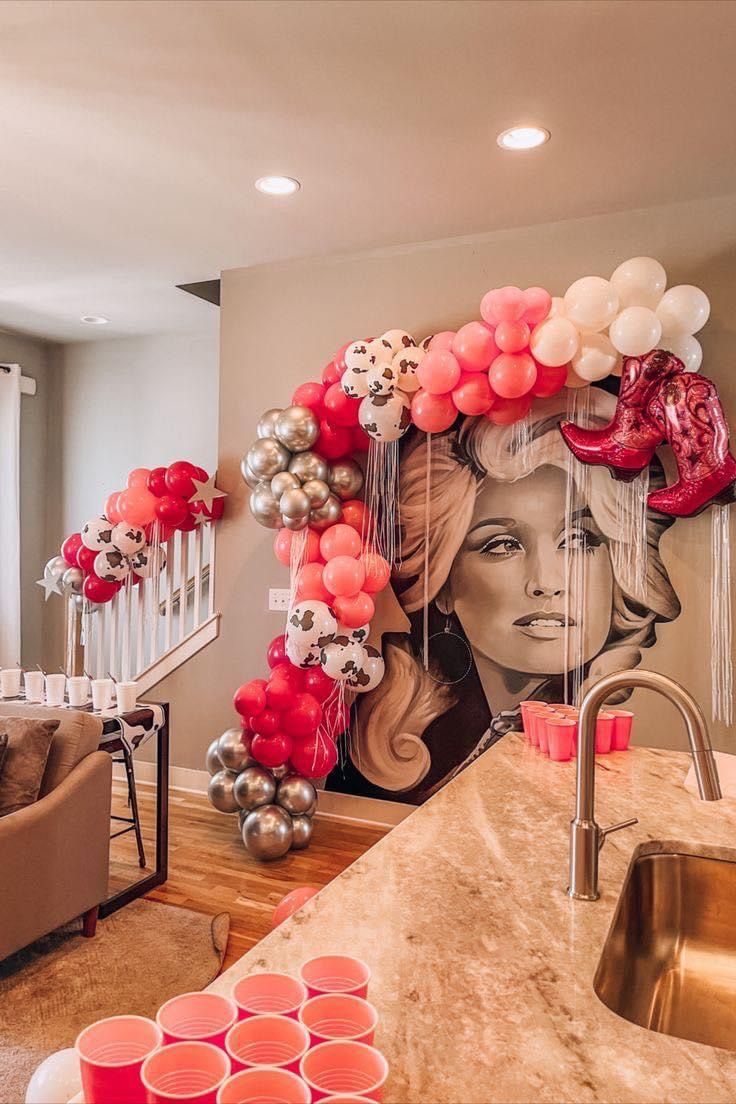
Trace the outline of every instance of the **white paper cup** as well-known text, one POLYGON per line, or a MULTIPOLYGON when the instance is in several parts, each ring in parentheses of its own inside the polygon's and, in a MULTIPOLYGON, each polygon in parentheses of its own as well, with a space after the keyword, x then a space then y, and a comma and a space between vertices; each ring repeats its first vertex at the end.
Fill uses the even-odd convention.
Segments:
POLYGON ((58 707, 63 705, 66 685, 66 676, 62 673, 52 673, 47 675, 45 680, 46 692, 46 705, 51 706, 58 707))
POLYGON ((105 678, 91 680, 91 692, 93 709, 100 711, 109 709, 112 705, 113 689, 113 679, 105 678))
POLYGON ((133 711, 136 707, 137 697, 138 683, 134 681, 129 682, 117 682, 115 689, 118 711, 122 713, 133 711))
POLYGON ((75 707, 80 707, 85 705, 87 701, 89 692, 89 681, 87 676, 72 676, 67 679, 67 690, 69 705, 75 707))
POLYGON ((0 671, 0 693, 4 698, 17 697, 20 693, 22 669, 18 668, 8 668, 0 671))
POLYGON ((33 670, 24 672, 24 680, 26 700, 30 702, 42 702, 44 697, 44 681, 45 677, 43 672, 38 670, 33 670))

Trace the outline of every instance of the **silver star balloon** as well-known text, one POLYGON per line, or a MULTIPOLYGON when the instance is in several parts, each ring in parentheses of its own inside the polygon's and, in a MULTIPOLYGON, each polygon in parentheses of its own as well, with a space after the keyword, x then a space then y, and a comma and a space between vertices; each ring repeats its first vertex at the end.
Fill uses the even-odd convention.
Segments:
POLYGON ((200 481, 195 478, 191 479, 195 486, 195 492, 189 499, 189 503, 202 502, 207 510, 211 512, 213 499, 227 496, 225 492, 215 487, 215 483, 216 473, 209 476, 206 481, 200 481))
POLYGON ((61 580, 62 576, 51 570, 48 564, 44 568, 43 578, 36 581, 36 585, 43 587, 45 592, 44 597, 45 601, 47 602, 51 594, 56 594, 63 595, 63 590, 61 584, 61 580))

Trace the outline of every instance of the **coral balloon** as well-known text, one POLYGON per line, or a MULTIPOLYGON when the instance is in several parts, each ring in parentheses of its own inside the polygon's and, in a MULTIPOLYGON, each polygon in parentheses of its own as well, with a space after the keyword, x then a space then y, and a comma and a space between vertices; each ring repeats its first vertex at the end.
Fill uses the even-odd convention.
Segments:
POLYGON ((487 374, 483 372, 475 372, 462 375, 459 385, 452 391, 452 399, 457 409, 462 413, 468 415, 479 415, 485 413, 493 403, 494 397, 490 387, 487 374))
POLYGON ((147 488, 148 479, 151 474, 151 470, 146 468, 139 468, 131 470, 127 478, 126 487, 129 488, 140 486, 147 488))
POLYGON ((334 598, 332 606, 340 623, 351 629, 359 628, 368 623, 373 618, 375 611, 374 601, 369 594, 364 591, 360 591, 354 596, 339 596, 334 598))
POLYGON ((256 715, 248 717, 248 723, 251 730, 256 733, 263 736, 273 736, 279 730, 281 722, 281 713, 267 706, 260 712, 256 715))
POLYGON ((537 376, 531 391, 532 396, 545 398, 555 395, 565 386, 568 369, 567 365, 553 367, 537 364, 537 376))
MULTIPOLYGON (((362 589, 365 579, 365 568, 361 562, 350 555, 338 555, 329 559, 323 570, 322 579, 324 586, 331 596, 350 596, 355 595, 362 589)), ((331 598, 327 598, 328 604, 331 598)))
POLYGON ((92 573, 86 576, 83 583, 82 590, 83 596, 91 602, 100 603, 105 603, 110 601, 121 587, 118 583, 101 580, 96 574, 92 573))
POLYGON ((78 552, 83 546, 82 538, 80 533, 73 533, 65 540, 61 546, 61 555, 67 564, 74 567, 79 566, 78 561, 78 552))
POLYGON ((320 563, 308 563, 299 570, 296 577, 296 601, 317 600, 330 604, 332 598, 332 592, 326 587, 323 577, 324 565, 320 563))
POLYGON ((267 708, 274 710, 278 712, 291 709, 295 705, 296 694, 294 690, 287 680, 282 678, 272 677, 269 681, 266 688, 266 696, 267 708))
POLYGON ((165 478, 165 482, 168 493, 173 496, 188 499, 195 493, 194 479, 199 477, 199 469, 189 461, 177 461, 167 467, 165 478))
POLYGON ((286 640, 284 633, 272 639, 267 650, 267 662, 270 669, 274 669, 278 665, 286 662, 285 644, 286 640))
POLYGON ((476 320, 465 325, 458 330, 452 342, 451 350, 463 371, 474 373, 487 370, 491 362, 498 354, 500 350, 490 329, 485 325, 476 320))
POLYGON ((352 434, 349 428, 342 426, 336 426, 323 419, 320 423, 320 433, 312 449, 327 460, 336 460, 342 458, 351 452, 352 444, 352 434))
POLYGON ((484 321, 493 326, 505 321, 512 322, 522 320, 526 305, 524 294, 519 287, 508 286, 497 289, 493 289, 486 294, 481 301, 480 312, 484 321))
POLYGON ((103 514, 113 525, 120 522, 122 518, 119 512, 118 504, 118 500, 120 492, 114 492, 106 498, 103 514))
POLYGON ((290 755, 290 762, 295 771, 307 778, 320 778, 329 774, 337 763, 338 755, 336 745, 319 732, 296 744, 290 755))
POLYGON ((270 924, 270 930, 272 931, 302 908, 309 900, 319 892, 318 887, 304 886, 291 891, 284 896, 274 909, 270 924))
POLYGON ((495 331, 495 343, 500 351, 506 353, 518 353, 525 349, 529 342, 531 330, 525 321, 506 321, 499 323, 495 331))
POLYGON ((460 365, 456 357, 448 350, 429 350, 418 366, 416 375, 421 387, 427 392, 434 395, 443 395, 451 391, 459 381, 461 373, 460 365))
POLYGON ((494 392, 503 399, 516 399, 528 394, 536 381, 537 371, 536 363, 531 355, 527 353, 503 353, 496 358, 489 369, 489 381, 494 392))
POLYGON ((413 396, 411 407, 411 414, 412 420, 416 426, 425 432, 442 432, 451 426, 457 416, 457 409, 451 395, 436 395, 420 388, 413 396))
POLYGON ((301 739, 313 735, 317 730, 322 719, 322 708, 319 702, 309 693, 304 692, 296 695, 293 706, 284 713, 282 719, 283 730, 290 735, 301 739))
POLYGON ((532 400, 529 394, 518 398, 497 400, 486 416, 493 423, 499 425, 511 425, 526 416, 530 409, 532 400))
POLYGON ((292 395, 291 404, 310 408, 318 419, 325 418, 324 400, 326 389, 323 384, 316 382, 306 382, 298 387, 292 395))
POLYGON ((157 497, 161 497, 168 493, 165 479, 167 469, 164 467, 156 467, 150 471, 147 481, 147 489, 157 497))
POLYGON ((361 558, 364 566, 365 578, 362 589, 368 594, 378 593, 385 588, 390 579, 390 566, 386 559, 378 553, 371 551, 366 551, 361 558))
POLYGON ((276 731, 271 737, 260 733, 254 736, 251 745, 251 754, 254 759, 263 766, 269 768, 275 768, 283 766, 291 756, 293 751, 293 742, 290 736, 282 731, 276 731))
POLYGON ((429 351, 442 350, 447 350, 451 349, 455 336, 455 331, 443 331, 432 336, 427 347, 429 351))
MULTIPOLYGON (((286 528, 278 531, 274 540, 274 552, 279 562, 288 567, 290 566, 291 545, 295 534, 286 528)), ((306 564, 320 560, 319 541, 319 535, 312 530, 308 530, 306 534, 306 542, 304 550, 304 556, 306 564)))
POLYGON ((552 305, 552 296, 542 287, 529 287, 523 293, 525 306, 523 321, 530 326, 537 325, 547 317, 552 305))
POLYGON ((364 503, 359 500, 350 500, 343 503, 343 523, 361 533, 368 530, 370 521, 370 515, 364 503))
POLYGON ((335 426, 346 427, 352 427, 358 425, 358 410, 361 400, 347 396, 338 382, 328 388, 324 395, 324 403, 325 415, 328 422, 335 426))
POLYGON ((321 667, 317 666, 300 673, 303 675, 303 685, 304 691, 308 693, 313 697, 321 704, 329 697, 335 686, 335 680, 331 678, 323 671, 321 667))
POLYGON ((241 717, 249 717, 259 715, 266 708, 266 680, 256 679, 240 686, 234 695, 233 704, 236 711, 241 717))
POLYGON ((144 526, 155 519, 155 509, 158 499, 144 486, 138 486, 124 490, 118 495, 118 511, 123 521, 139 526, 144 526))
POLYGON ((345 524, 336 524, 327 529, 320 538, 320 553, 327 562, 337 556, 345 556, 358 557, 361 551, 361 539, 354 528, 345 524))

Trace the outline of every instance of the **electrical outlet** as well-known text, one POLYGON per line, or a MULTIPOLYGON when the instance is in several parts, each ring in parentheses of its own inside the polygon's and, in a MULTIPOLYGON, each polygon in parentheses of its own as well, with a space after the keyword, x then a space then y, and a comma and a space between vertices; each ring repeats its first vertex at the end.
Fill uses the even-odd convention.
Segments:
POLYGON ((288 612, 289 604, 290 593, 289 589, 275 588, 269 588, 269 611, 273 611, 288 612))

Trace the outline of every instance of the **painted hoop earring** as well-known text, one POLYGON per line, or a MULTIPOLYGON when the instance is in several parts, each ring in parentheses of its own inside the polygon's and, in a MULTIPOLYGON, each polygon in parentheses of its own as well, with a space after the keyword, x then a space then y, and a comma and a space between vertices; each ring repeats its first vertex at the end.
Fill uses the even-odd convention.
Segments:
POLYGON ((429 636, 427 642, 427 673, 434 682, 441 685, 454 685, 465 679, 472 669, 473 663, 472 652, 466 639, 451 628, 451 616, 448 614, 444 629, 429 636), (437 659, 441 670, 453 677, 440 678, 431 672, 428 665, 430 649, 433 654, 433 658, 437 659), (459 650, 458 644, 462 646, 459 650))

